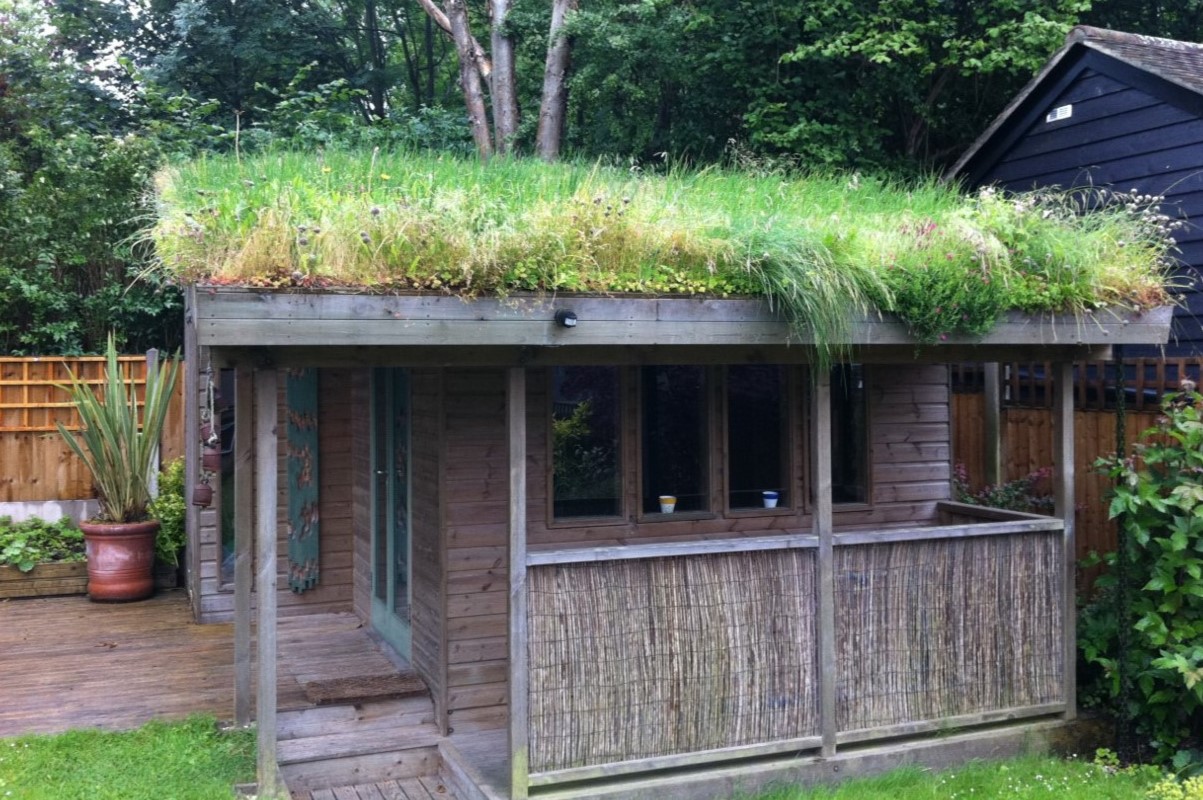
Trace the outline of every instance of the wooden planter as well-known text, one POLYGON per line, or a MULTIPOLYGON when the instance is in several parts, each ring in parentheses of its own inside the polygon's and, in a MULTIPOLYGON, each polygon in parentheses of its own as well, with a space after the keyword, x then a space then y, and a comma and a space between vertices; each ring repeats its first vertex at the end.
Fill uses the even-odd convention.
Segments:
POLYGON ((87 592, 87 566, 85 562, 69 562, 40 564, 27 574, 9 566, 0 566, 0 599, 5 599, 83 594, 87 592))

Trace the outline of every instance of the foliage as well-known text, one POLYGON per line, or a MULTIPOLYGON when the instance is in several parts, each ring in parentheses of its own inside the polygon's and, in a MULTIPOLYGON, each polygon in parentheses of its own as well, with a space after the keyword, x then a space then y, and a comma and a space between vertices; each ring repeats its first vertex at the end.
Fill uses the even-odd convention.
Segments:
POLYGON ((1087 662, 1100 668, 1093 687, 1094 693, 1112 701, 1120 696, 1120 674, 1125 671, 1132 676, 1137 691, 1131 707, 1115 710, 1136 722, 1139 730, 1151 739, 1161 759, 1169 759, 1203 729, 1203 418, 1199 408, 1203 396, 1193 392, 1167 395, 1158 424, 1143 433, 1132 459, 1099 461, 1097 465, 1116 481, 1109 510, 1129 542, 1128 552, 1110 555, 1110 563, 1125 557, 1134 584, 1142 588, 1131 597, 1131 608, 1117 608, 1114 577, 1100 577, 1101 594, 1082 614, 1079 643, 1087 662), (1131 625, 1127 654, 1118 651, 1119 626, 1131 625))
POLYGON ((1148 790, 1144 796, 1149 800, 1203 800, 1203 777, 1193 777, 1182 780, 1168 775, 1148 790))
POLYGON ((593 413, 591 401, 583 401, 576 404, 569 416, 553 418, 552 424, 554 495, 557 501, 576 500, 617 497, 618 466, 617 461, 618 455, 613 446, 598 441, 590 422, 593 413))
POLYGON ((988 190, 969 197, 934 181, 901 182, 854 174, 797 173, 781 168, 673 170, 661 175, 597 165, 549 164, 506 158, 488 165, 454 157, 331 149, 316 157, 290 152, 265 153, 252 159, 199 158, 161 177, 161 216, 152 236, 168 273, 185 280, 265 286, 347 286, 389 290, 437 290, 468 295, 517 291, 739 295, 766 294, 792 320, 824 343, 842 342, 853 317, 875 310, 898 314, 920 342, 931 343, 952 335, 976 336, 989 329, 1005 309, 1074 313, 1108 304, 1144 308, 1165 302, 1163 262, 1170 243, 1168 228, 1151 223, 1146 202, 1107 196, 1086 200, 1048 192, 1011 198, 988 190), (1089 201, 1093 214, 1074 213, 1089 201))
POLYGON ((20 522, 13 522, 11 517, 0 516, 0 565, 11 565, 23 572, 29 572, 39 563, 83 561, 85 557, 85 546, 82 532, 74 525, 71 519, 65 517, 56 522, 51 522, 34 517, 20 522))
POLYGON ((954 470, 953 489, 957 501, 986 507, 1040 514, 1051 514, 1054 508, 1054 499, 1050 493, 1048 480, 1052 475, 1052 469, 1047 467, 1038 469, 1021 478, 996 485, 988 485, 975 492, 969 484, 968 473, 963 463, 957 463, 954 470))
POLYGON ((184 458, 180 457, 175 459, 160 471, 158 483, 158 496, 151 502, 149 507, 151 515, 161 523, 156 536, 156 558, 161 562, 178 567, 179 554, 186 544, 186 515, 187 507, 184 488, 185 472, 184 458))
POLYGON ((1160 777, 1160 771, 1149 766, 1124 768, 1072 758, 1064 760, 1046 756, 1027 756, 1004 761, 974 761, 961 766, 937 772, 913 766, 900 769, 876 777, 849 779, 835 786, 799 787, 782 787, 754 794, 739 794, 739 800, 860 800, 864 798, 891 798, 895 800, 971 800, 975 798, 1004 798, 1016 800, 1127 800, 1139 796, 1160 777))
POLYGON ((110 334, 106 354, 106 371, 103 391, 99 392, 69 371, 71 383, 67 388, 82 420, 82 428, 78 439, 59 422, 57 427, 64 440, 91 472, 99 496, 100 510, 98 519, 115 522, 134 522, 146 519, 151 501, 149 479, 178 372, 178 363, 149 364, 146 375, 143 401, 139 401, 137 388, 132 383, 126 384, 118 360, 115 338, 110 334))
POLYGON ((155 143, 129 134, 130 116, 117 96, 105 90, 85 69, 58 51, 44 30, 48 20, 31 5, 0 0, 0 189, 0 302, 6 310, 0 321, 0 353, 78 354, 99 349, 105 330, 119 329, 125 346, 137 349, 175 344, 180 336, 181 305, 179 294, 156 276, 137 281, 146 261, 130 249, 129 240, 150 212, 149 189, 159 158, 155 143))
POLYGON ((154 721, 134 731, 118 732, 79 730, 51 736, 29 736, 0 740, 0 796, 21 800, 221 800, 229 799, 232 784, 254 780, 255 734, 253 730, 220 732, 213 717, 195 716, 181 722, 154 721))

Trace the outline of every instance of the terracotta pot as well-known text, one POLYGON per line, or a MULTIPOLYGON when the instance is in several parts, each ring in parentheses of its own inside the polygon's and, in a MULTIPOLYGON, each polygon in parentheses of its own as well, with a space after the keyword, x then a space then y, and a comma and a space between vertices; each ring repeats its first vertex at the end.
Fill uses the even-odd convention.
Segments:
POLYGON ((212 504, 213 494, 213 490, 211 485, 206 482, 202 482, 194 485, 191 497, 191 501, 192 505, 200 507, 207 507, 212 504))
POLYGON ((85 536, 88 573, 88 595, 93 601, 129 601, 143 599, 150 596, 154 589, 155 538, 160 525, 157 519, 133 523, 80 522, 80 528, 85 536))

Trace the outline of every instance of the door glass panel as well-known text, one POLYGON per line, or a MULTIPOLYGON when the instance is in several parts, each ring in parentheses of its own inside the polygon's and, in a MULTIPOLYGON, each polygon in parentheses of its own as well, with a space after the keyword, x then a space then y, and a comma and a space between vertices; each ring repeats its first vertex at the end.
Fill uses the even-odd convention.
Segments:
POLYGON ((399 371, 394 371, 392 415, 392 429, 393 479, 392 483, 393 531, 391 543, 393 571, 392 610, 398 618, 408 621, 410 616, 410 583, 409 490, 409 397, 406 375, 399 371))
MULTIPOLYGON (((389 469, 389 438, 385 422, 388 418, 391 406, 386 370, 376 370, 373 382, 373 403, 374 451, 373 456, 374 546, 374 563, 380 565, 388 563, 389 496, 390 492, 389 469)), ((383 569, 375 569, 373 575, 373 596, 382 603, 388 599, 388 572, 383 569)))

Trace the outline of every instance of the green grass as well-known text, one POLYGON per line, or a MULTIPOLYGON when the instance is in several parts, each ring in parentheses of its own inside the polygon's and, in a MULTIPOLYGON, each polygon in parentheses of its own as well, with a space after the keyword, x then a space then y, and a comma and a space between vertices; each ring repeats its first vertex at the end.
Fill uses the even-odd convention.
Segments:
POLYGON ((164 172, 159 178, 160 216, 151 236, 164 268, 186 281, 258 286, 355 287, 387 291, 435 290, 468 295, 517 291, 769 296, 794 322, 825 342, 840 342, 851 318, 875 310, 899 314, 921 341, 933 342, 950 333, 981 334, 1007 310, 1079 312, 1105 305, 1145 308, 1162 302, 1170 229, 1149 209, 1156 199, 1043 193, 1014 200, 989 191, 968 195, 933 180, 911 182, 849 174, 794 174, 768 169, 737 171, 718 167, 653 175, 618 167, 497 159, 490 163, 421 154, 333 151, 319 154, 277 153, 246 158, 206 157, 164 172))
POLYGON ((218 800, 229 800, 234 783, 254 781, 255 740, 253 731, 218 733, 213 718, 198 716, 182 722, 153 722, 135 731, 118 733, 83 730, 50 736, 31 736, 0 740, 0 800, 218 800))
POLYGON ((1155 768, 1140 768, 1129 771, 1109 769, 1081 760, 1064 760, 1048 757, 1030 757, 1002 762, 977 762, 937 773, 917 768, 905 768, 874 778, 848 781, 837 786, 805 790, 784 787, 758 795, 746 796, 740 800, 867 800, 871 798, 886 798, 890 800, 977 800, 981 798, 1003 798, 1010 800, 1141 800, 1160 777, 1155 768))

